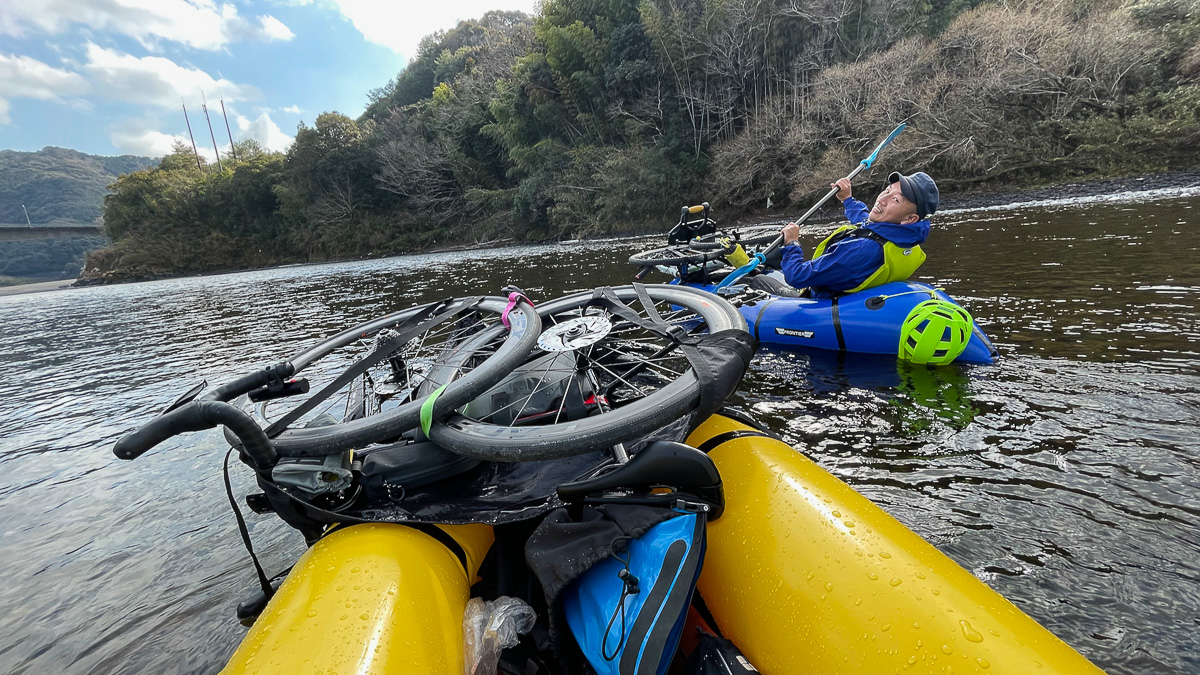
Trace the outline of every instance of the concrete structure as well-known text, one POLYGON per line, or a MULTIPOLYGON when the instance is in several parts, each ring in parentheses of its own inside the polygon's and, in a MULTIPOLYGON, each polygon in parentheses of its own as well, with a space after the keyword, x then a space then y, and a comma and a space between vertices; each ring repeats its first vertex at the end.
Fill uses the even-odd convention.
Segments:
POLYGON ((58 223, 35 224, 31 226, 25 224, 7 223, 0 223, 0 241, 8 241, 103 236, 102 226, 92 223, 82 223, 60 222, 58 223))

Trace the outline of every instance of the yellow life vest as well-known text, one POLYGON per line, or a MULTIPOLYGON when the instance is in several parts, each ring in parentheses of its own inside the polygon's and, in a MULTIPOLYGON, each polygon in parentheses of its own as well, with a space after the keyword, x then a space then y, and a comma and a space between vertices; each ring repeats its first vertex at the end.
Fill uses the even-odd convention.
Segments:
POLYGON ((813 261, 825 253, 826 247, 851 236, 863 236, 874 240, 882 244, 884 257, 882 265, 857 286, 842 293, 852 293, 895 281, 901 281, 909 279, 926 259, 926 255, 918 244, 908 248, 901 248, 872 230, 860 229, 858 225, 844 225, 836 230, 816 247, 813 257, 813 261))

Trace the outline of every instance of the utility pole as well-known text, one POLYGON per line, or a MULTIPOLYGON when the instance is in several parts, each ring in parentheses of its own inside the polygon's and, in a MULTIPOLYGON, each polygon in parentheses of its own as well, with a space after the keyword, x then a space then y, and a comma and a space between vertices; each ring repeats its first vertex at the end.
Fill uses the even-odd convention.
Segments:
POLYGON ((186 110, 186 105, 181 97, 181 104, 183 108, 185 119, 189 133, 189 137, 191 141, 198 170, 202 170, 202 168, 198 154, 198 152, 190 124, 190 122, 186 110))
POLYGON ((223 99, 220 99, 221 108, 230 142, 230 151, 235 162, 237 161, 236 150, 232 136, 226 112, 223 103, 223 99))
POLYGON ((32 226, 28 213, 24 204, 22 204, 22 209, 25 215, 27 222, 28 227, 32 227, 32 226))
POLYGON ((218 165, 218 170, 223 172, 223 170, 215 137, 211 124, 211 120, 207 111, 206 103, 206 99, 205 97, 202 105, 202 109, 206 118, 207 123, 210 130, 210 136, 214 145, 214 151, 218 165))

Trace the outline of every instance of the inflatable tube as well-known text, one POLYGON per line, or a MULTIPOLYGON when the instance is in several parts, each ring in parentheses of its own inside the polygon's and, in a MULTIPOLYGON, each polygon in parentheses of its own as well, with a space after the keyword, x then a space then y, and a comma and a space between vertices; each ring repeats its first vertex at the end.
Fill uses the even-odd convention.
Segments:
MULTIPOLYGON (((797 298, 772 295, 767 300, 741 304, 739 308, 752 332, 761 344, 781 348, 810 348, 872 354, 898 354, 902 325, 914 307, 932 297, 955 303, 947 294, 928 285, 915 282, 894 282, 832 299, 797 298)), ((972 335, 965 349, 954 361, 960 363, 992 364, 997 354, 995 348, 975 323, 972 328, 972 335)), ((693 285, 704 290, 713 290, 713 285, 693 285)))
POLYGON ((337 529, 307 549, 251 629, 223 672, 229 674, 330 673, 362 675, 390 673, 463 674, 463 615, 478 568, 494 540, 490 525, 441 526, 462 552, 461 558, 435 536, 398 524, 368 524, 337 529))
POLYGON ((1100 674, 1099 669, 1024 613, 877 506, 788 445, 729 418, 717 415, 705 422, 689 437, 689 443, 709 451, 723 477, 727 507, 721 519, 708 524, 708 551, 698 588, 719 628, 764 675, 866 673, 976 673, 1025 675, 1100 674))

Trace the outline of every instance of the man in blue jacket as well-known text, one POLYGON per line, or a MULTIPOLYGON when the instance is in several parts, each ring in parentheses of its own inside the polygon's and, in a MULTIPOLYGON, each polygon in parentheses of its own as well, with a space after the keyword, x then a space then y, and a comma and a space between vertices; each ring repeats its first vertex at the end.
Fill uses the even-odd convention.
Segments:
POLYGON ((849 179, 844 178, 831 185, 843 203, 845 216, 854 225, 842 227, 818 246, 812 260, 806 261, 798 241, 799 225, 789 222, 781 232, 783 239, 781 267, 787 283, 796 288, 808 288, 812 297, 828 298, 907 278, 925 258, 919 247, 926 239, 930 230, 928 216, 936 211, 939 201, 939 192, 933 179, 922 171, 907 176, 894 171, 888 178, 888 184, 870 209, 862 202, 853 198, 849 179))

